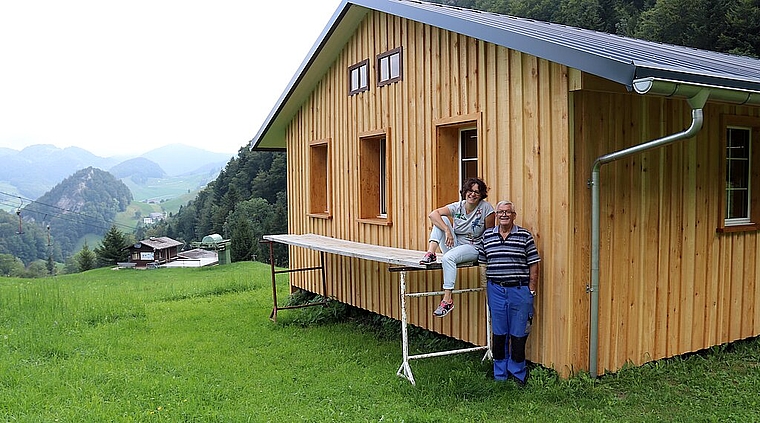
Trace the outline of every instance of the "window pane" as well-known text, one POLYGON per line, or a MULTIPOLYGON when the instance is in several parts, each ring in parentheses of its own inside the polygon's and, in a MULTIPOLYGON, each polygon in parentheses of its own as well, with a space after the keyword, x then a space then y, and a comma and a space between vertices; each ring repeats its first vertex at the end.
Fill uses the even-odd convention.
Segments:
POLYGON ((351 91, 356 91, 359 87, 358 83, 359 85, 358 69, 352 69, 350 73, 351 83, 351 91))
POLYGON ((362 88, 367 87, 368 83, 367 82, 367 65, 363 65, 359 67, 360 77, 360 88, 362 88))
POLYGON ((379 156, 378 158, 380 167, 379 176, 379 215, 383 217, 387 216, 387 196, 386 175, 387 171, 386 164, 386 145, 385 138, 381 138, 379 141, 379 156))
POLYGON ((476 130, 467 130, 461 132, 461 153, 462 159, 470 159, 478 157, 477 150, 477 134, 476 130))
POLYGON ((390 79, 389 72, 389 62, 388 57, 384 57, 379 60, 380 76, 380 82, 386 81, 390 79))
POLYGON ((749 162, 745 160, 729 160, 727 163, 727 188, 749 188, 749 175, 748 168, 749 162))
POLYGON ((732 159, 740 158, 747 159, 749 158, 749 141, 750 131, 742 128, 729 128, 727 132, 727 158, 732 159))
POLYGON ((399 53, 395 53, 390 56, 390 78, 398 78, 400 75, 400 62, 399 64, 400 55, 399 53))
POLYGON ((727 202, 726 217, 727 219, 748 218, 748 192, 745 190, 727 190, 727 202))
POLYGON ((477 177, 477 161, 468 161, 462 163, 462 182, 467 179, 471 177, 477 177))

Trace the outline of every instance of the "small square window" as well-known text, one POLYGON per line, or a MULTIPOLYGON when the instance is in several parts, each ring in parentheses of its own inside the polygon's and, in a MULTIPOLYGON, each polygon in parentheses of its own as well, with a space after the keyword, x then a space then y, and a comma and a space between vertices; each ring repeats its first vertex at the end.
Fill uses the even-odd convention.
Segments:
POLYGON ((349 67, 349 95, 354 95, 368 90, 368 59, 349 67))
POLYGON ((378 81, 377 85, 381 86, 400 81, 402 78, 402 67, 403 63, 402 58, 402 48, 400 47, 381 54, 377 56, 377 69, 378 81))

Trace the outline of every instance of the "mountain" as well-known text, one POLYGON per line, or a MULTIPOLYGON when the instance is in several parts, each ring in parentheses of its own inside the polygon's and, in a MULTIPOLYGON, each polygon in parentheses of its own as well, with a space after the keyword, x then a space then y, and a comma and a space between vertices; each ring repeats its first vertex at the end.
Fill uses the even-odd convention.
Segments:
POLYGON ((208 166, 216 166, 220 171, 233 156, 233 155, 221 153, 215 153, 194 147, 187 146, 180 144, 171 144, 150 151, 140 156, 150 160, 156 163, 171 176, 177 176, 193 172, 201 168, 208 166))
POLYGON ((124 211, 133 199, 132 194, 127 186, 108 172, 92 167, 87 167, 66 178, 48 192, 21 210, 21 215, 28 220, 45 226, 49 225, 51 237, 66 256, 72 254, 77 241, 82 237, 89 234, 103 235, 110 229, 117 213, 124 211))
POLYGON ((91 166, 101 168, 107 168, 117 164, 111 159, 99 157, 83 149, 76 147, 58 148, 52 145, 40 144, 27 147, 19 151, 8 149, 2 150, 3 164, 0 168, 0 182, 4 182, 15 187, 22 196, 30 198, 37 198, 63 179, 81 169, 91 166))
MULTIPOLYGON (((8 148, 0 148, 2 163, 0 167, 0 200, 4 199, 3 193, 10 193, 12 198, 17 194, 25 198, 36 199, 48 191, 65 178, 82 169, 89 167, 101 169, 111 169, 136 156, 100 157, 78 147, 69 147, 62 149, 46 144, 40 144, 27 147, 20 151, 8 148)), ((141 162, 147 166, 140 170, 135 178, 140 183, 146 182, 145 176, 154 180, 157 171, 153 165, 157 165, 165 173, 171 175, 184 175, 202 173, 205 177, 210 173, 217 174, 232 156, 226 154, 216 153, 180 144, 173 144, 150 151, 141 157, 154 163, 141 162)), ((115 168, 119 172, 130 172, 122 168, 115 168)), ((2 205, 3 210, 11 210, 10 206, 2 205)), ((124 178, 131 180, 133 173, 124 178)))
POLYGON ((129 178, 134 182, 138 184, 142 184, 148 181, 149 178, 163 178, 166 176, 166 172, 156 163, 144 157, 139 157, 124 161, 109 169, 109 173, 120 179, 129 178))

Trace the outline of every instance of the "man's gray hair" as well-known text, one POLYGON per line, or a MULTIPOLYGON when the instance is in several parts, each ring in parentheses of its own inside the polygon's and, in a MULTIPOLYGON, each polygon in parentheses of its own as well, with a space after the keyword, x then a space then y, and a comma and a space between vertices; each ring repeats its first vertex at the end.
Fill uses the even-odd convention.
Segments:
POLYGON ((499 206, 504 206, 508 205, 512 206, 512 211, 516 213, 516 209, 514 205, 515 204, 510 201, 506 200, 501 200, 503 201, 499 201, 496 205, 496 210, 497 210, 501 207, 499 206))

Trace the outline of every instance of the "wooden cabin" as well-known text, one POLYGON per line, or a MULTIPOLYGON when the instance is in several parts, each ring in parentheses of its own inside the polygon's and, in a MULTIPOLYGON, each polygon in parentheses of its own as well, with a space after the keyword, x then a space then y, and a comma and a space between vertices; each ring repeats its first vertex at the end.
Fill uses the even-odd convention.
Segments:
POLYGON ((135 267, 143 268, 165 264, 178 258, 178 254, 182 247, 183 243, 167 237, 152 237, 138 242, 128 247, 129 252, 130 262, 135 263, 135 267))
MULTIPOLYGON (((490 187, 488 201, 511 200, 516 204, 517 223, 533 231, 542 259, 533 331, 528 344, 528 359, 566 375, 586 370, 594 376, 619 369, 627 363, 640 364, 760 334, 760 84, 760 60, 644 41, 560 25, 416 1, 400 0, 347 0, 342 3, 252 142, 252 149, 288 151, 289 234, 315 234, 376 245, 425 250, 430 227, 428 212, 458 198, 458 188, 465 176, 480 175, 490 187)), ((386 264, 329 254, 327 261, 327 296, 390 317, 399 318, 399 281, 386 264)), ((457 309, 443 320, 431 316, 439 298, 412 300, 410 323, 481 346, 487 341, 482 294, 457 297, 457 309)), ((441 289, 441 271, 411 272, 407 285, 420 291, 441 289)), ((319 262, 315 251, 291 247, 290 266, 301 267, 319 262)), ((292 274, 291 286, 321 292, 319 275, 292 274)), ((478 286, 477 269, 460 269, 458 288, 478 286)))

